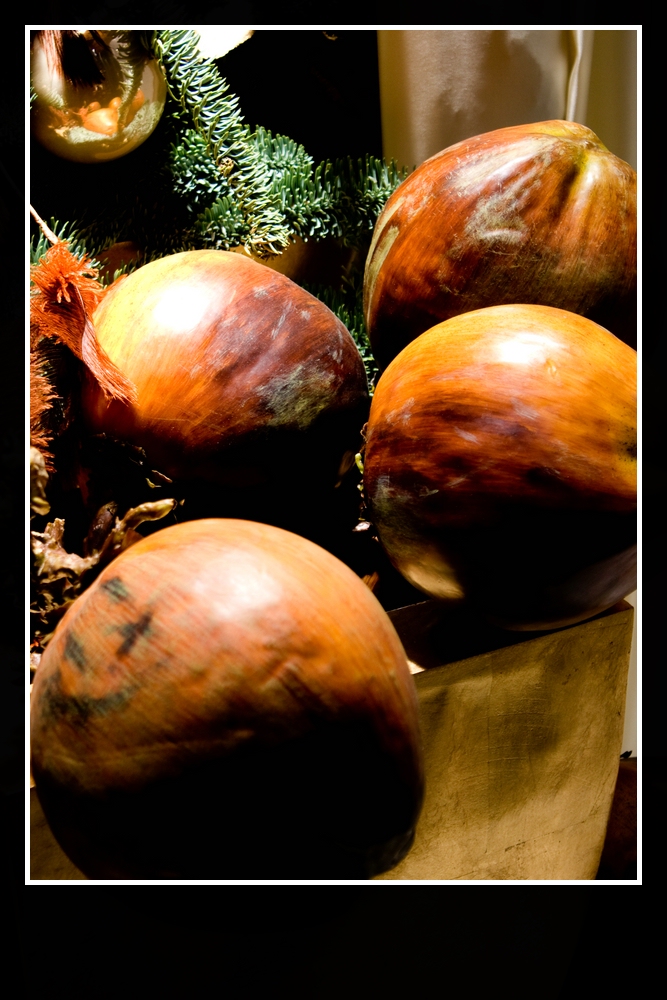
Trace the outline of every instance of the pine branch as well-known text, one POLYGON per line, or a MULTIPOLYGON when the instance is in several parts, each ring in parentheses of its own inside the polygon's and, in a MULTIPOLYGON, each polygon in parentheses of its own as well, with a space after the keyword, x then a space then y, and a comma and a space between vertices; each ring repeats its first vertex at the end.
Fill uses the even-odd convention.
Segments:
POLYGON ((166 74, 171 95, 180 107, 183 115, 190 119, 195 130, 204 140, 217 167, 228 180, 232 192, 246 221, 248 229, 244 244, 247 250, 261 256, 277 253, 289 243, 290 232, 272 196, 270 175, 266 168, 238 109, 238 98, 228 93, 228 85, 220 75, 214 62, 203 57, 197 48, 198 36, 194 31, 180 29, 173 31, 159 31, 156 40, 156 52, 166 74))
MULTIPOLYGON (((79 260, 87 259, 90 263, 91 268, 98 270, 101 266, 97 257, 102 250, 111 245, 114 240, 113 236, 107 236, 104 241, 91 252, 89 243, 83 237, 80 224, 76 222, 68 222, 62 223, 52 218, 49 227, 59 241, 67 242, 70 252, 79 260)), ((41 229, 36 240, 33 235, 30 244, 30 264, 36 265, 53 244, 41 229)))
POLYGON ((313 159, 291 139, 280 135, 274 136, 266 129, 258 128, 254 137, 255 144, 271 175, 272 192, 292 232, 304 239, 329 237, 342 238, 347 245, 360 246, 372 231, 376 220, 386 201, 407 174, 399 171, 394 160, 388 166, 384 161, 369 155, 355 162, 350 158, 322 162, 315 169, 313 159))
POLYGON ((384 160, 368 155, 363 159, 354 161, 350 158, 335 161, 333 165, 327 162, 327 175, 336 181, 334 207, 345 245, 359 246, 373 231, 377 218, 388 198, 405 177, 407 172, 400 172, 394 160, 388 165, 384 160))
MULTIPOLYGON (((72 203, 72 214, 77 220, 60 227, 59 236, 67 239, 74 254, 97 260, 114 242, 135 242, 143 254, 131 268, 173 252, 210 247, 226 250, 242 245, 257 257, 279 253, 295 235, 305 240, 339 239, 363 252, 383 204, 404 177, 395 166, 370 156, 362 160, 343 159, 316 164, 306 150, 289 138, 258 127, 252 134, 240 114, 238 101, 212 61, 201 56, 195 31, 179 29, 156 31, 146 40, 164 70, 168 86, 167 104, 159 126, 151 140, 150 168, 136 172, 121 161, 113 183, 106 189, 104 198, 91 200, 87 189, 82 188, 72 203)), ((41 236, 30 250, 33 263, 40 259, 47 248, 41 236)))
POLYGON ((245 245, 249 234, 249 227, 241 212, 238 203, 229 196, 221 196, 198 217, 191 229, 191 236, 197 247, 227 250, 235 246, 245 245))
POLYGON ((233 200, 233 193, 227 177, 223 174, 209 152, 205 139, 193 129, 187 129, 178 144, 172 144, 167 167, 171 176, 174 191, 183 199, 189 212, 193 213, 211 205, 219 198, 225 196, 233 200))

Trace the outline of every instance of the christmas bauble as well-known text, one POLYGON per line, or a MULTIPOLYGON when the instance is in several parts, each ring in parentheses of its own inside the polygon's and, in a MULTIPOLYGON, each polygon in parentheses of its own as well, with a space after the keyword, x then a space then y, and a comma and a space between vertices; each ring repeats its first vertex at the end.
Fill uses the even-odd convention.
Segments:
POLYGON ((35 33, 31 48, 31 82, 33 93, 31 124, 33 133, 48 150, 66 159, 90 163, 115 159, 125 155, 145 141, 155 129, 165 105, 166 83, 162 70, 144 43, 141 32, 113 30, 90 30, 86 31, 40 31, 35 33))

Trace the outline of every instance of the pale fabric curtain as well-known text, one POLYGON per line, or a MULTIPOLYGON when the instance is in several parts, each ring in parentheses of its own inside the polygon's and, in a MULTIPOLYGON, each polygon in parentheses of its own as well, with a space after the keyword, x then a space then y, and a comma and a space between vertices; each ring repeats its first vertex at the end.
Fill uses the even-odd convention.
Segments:
POLYGON ((569 119, 591 127, 612 151, 636 167, 636 70, 637 30, 563 29, 512 30, 456 29, 396 30, 378 30, 379 68, 384 156, 410 169, 455 142, 496 128, 551 119, 569 119))
MULTIPOLYGON (((461 140, 497 128, 552 119, 570 119, 591 128, 610 150, 637 169, 637 54, 639 35, 637 26, 618 29, 577 29, 495 30, 477 29, 377 30, 383 141, 383 155, 411 169, 436 153, 461 140)), ((637 754, 637 659, 635 634, 628 683, 623 749, 637 754)), ((636 593, 628 598, 636 608, 636 593)))

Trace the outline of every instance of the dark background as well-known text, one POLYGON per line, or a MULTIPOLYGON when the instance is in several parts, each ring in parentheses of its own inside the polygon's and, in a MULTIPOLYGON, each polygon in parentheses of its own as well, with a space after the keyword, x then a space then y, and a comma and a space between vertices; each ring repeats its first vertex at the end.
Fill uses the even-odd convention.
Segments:
POLYGON ((476 1000, 489 996, 519 1000, 586 1000, 602 996, 616 997, 630 986, 625 976, 636 969, 636 932, 619 900, 573 893, 454 895, 454 886, 441 886, 441 893, 397 898, 380 887, 389 883, 371 883, 365 886, 347 886, 344 894, 312 892, 300 897, 284 888, 256 890, 225 885, 204 889, 161 896, 138 891, 63 899, 32 892, 22 939, 23 981, 30 999, 62 994, 76 1000, 175 997, 197 1000, 206 996, 287 997, 309 1000, 338 1000, 342 997, 400 1000, 411 997, 460 995, 476 1000))
POLYGON ((275 134, 282 134, 301 144, 316 162, 345 156, 362 157, 366 154, 382 157, 377 43, 375 31, 297 31, 280 30, 257 30, 251 39, 226 54, 217 64, 231 91, 239 97, 242 113, 250 127, 264 126, 275 134), (255 69, 249 73, 250 58, 255 69))

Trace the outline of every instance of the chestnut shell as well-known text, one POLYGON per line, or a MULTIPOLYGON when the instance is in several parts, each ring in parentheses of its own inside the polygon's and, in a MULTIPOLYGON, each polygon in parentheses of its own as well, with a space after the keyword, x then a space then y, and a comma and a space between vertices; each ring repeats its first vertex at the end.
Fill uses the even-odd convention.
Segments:
POLYGON ((263 520, 292 527, 307 507, 330 504, 337 484, 353 466, 370 400, 362 356, 345 326, 323 303, 281 274, 238 253, 207 250, 178 253, 152 262, 111 286, 92 319, 101 348, 137 388, 137 402, 129 405, 107 399, 90 376, 83 387, 83 410, 89 431, 143 448, 150 466, 174 480, 177 496, 187 495, 186 516, 231 516, 263 520))
POLYGON ((497 306, 462 314, 434 327, 407 346, 382 374, 371 405, 364 465, 364 491, 382 543, 394 565, 414 587, 443 600, 464 601, 498 625, 515 629, 544 629, 572 624, 609 608, 636 588, 636 353, 603 328, 576 314, 530 304, 497 306))
POLYGON ((459 142, 423 162, 393 193, 376 223, 364 278, 364 312, 372 348, 378 364, 384 368, 410 341, 439 322, 467 311, 500 304, 531 303, 548 305, 586 315, 636 348, 637 228, 637 176, 632 167, 610 152, 591 130, 579 124, 555 120, 500 129, 459 142))
POLYGON ((394 866, 410 848, 423 796, 423 772, 415 690, 403 648, 386 614, 363 582, 337 558, 305 539, 274 527, 245 521, 208 519, 171 526, 141 541, 120 555, 68 610, 41 658, 31 696, 31 756, 37 794, 57 840, 86 876, 95 879, 364 879, 394 866))

